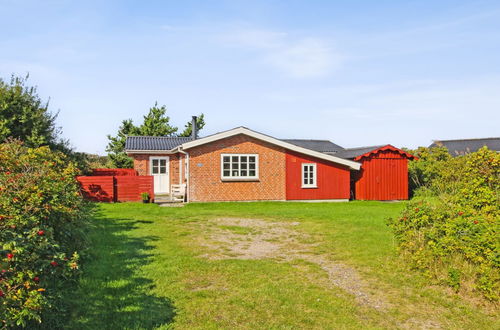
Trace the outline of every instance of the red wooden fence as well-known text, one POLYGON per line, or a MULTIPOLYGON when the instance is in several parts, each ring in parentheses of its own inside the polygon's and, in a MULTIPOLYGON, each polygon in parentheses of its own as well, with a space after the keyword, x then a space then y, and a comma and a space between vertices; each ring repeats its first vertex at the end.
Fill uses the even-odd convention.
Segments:
POLYGON ((99 175, 97 176, 78 176, 77 179, 81 186, 84 197, 90 200, 102 202, 142 201, 141 194, 143 191, 149 193, 150 198, 154 198, 153 181, 153 176, 130 176, 126 175, 110 176, 105 176, 99 175))
POLYGON ((137 201, 142 199, 140 195, 143 192, 148 192, 150 197, 154 199, 153 182, 153 176, 115 176, 116 198, 117 201, 137 201))
POLYGON ((118 168, 116 169, 100 168, 98 169, 93 169, 92 176, 137 176, 137 171, 134 169, 120 169, 118 168))
POLYGON ((90 200, 101 202, 111 202, 115 201, 114 182, 114 176, 78 176, 77 179, 81 186, 82 194, 83 192, 84 197, 90 200))

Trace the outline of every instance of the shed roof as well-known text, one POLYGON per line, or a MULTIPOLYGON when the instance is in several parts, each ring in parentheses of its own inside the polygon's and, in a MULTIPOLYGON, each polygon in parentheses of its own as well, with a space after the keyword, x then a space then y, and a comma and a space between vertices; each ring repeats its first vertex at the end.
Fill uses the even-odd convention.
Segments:
POLYGON ((368 146, 352 148, 348 148, 343 150, 336 153, 335 152, 335 156, 346 159, 353 159, 357 157, 372 151, 380 148, 384 146, 383 145, 379 145, 377 146, 368 146))
POLYGON ((190 137, 167 137, 145 136, 129 136, 126 140, 125 150, 130 151, 138 150, 143 151, 161 151, 170 150, 184 143, 191 141, 193 139, 190 137))
POLYGON ((305 148, 325 153, 330 153, 333 155, 338 152, 345 149, 344 148, 328 140, 324 140, 302 139, 283 139, 283 141, 305 148))
POLYGON ((356 161, 360 160, 364 157, 368 157, 373 154, 383 151, 390 151, 395 152, 406 158, 411 159, 415 159, 415 156, 410 154, 405 151, 388 144, 389 145, 384 145, 363 147, 347 149, 336 154, 334 154, 338 157, 355 160, 356 161))
POLYGON ((480 149, 481 147, 486 146, 491 150, 500 151, 500 137, 492 137, 490 138, 464 139, 452 140, 436 140, 428 147, 433 147, 442 146, 447 148, 449 153, 453 156, 463 155, 469 153, 474 152, 480 149))

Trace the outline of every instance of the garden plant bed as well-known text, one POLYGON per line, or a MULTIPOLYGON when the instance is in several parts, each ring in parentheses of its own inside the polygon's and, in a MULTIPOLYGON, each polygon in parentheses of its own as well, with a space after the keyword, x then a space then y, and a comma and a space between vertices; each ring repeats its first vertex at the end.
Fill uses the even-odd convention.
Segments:
POLYGON ((391 232, 385 223, 385 218, 397 216, 403 207, 402 203, 356 202, 344 203, 295 203, 264 202, 260 203, 233 203, 189 204, 182 208, 161 208, 153 204, 128 203, 100 205, 90 236, 93 248, 84 265, 84 275, 80 281, 79 288, 71 298, 73 311, 67 327, 88 329, 103 328, 319 328, 423 328, 498 328, 499 322, 494 306, 482 305, 460 298, 446 288, 426 286, 422 276, 406 268, 397 253, 391 232))

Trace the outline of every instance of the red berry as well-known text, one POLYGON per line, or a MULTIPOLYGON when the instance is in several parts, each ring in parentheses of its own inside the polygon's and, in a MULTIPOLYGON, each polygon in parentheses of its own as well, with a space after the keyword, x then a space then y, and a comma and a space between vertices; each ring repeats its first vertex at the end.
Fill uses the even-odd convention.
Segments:
POLYGON ((7 257, 9 260, 13 258, 15 256, 11 253, 9 253, 8 252, 7 257))
POLYGON ((474 224, 478 224, 480 222, 478 220, 474 220, 474 224))
POLYGON ((39 277, 37 276, 32 279, 36 282, 39 282, 39 277))
POLYGON ((11 173, 12 172, 8 171, 4 173, 7 175, 10 175, 11 173))
POLYGON ((43 236, 44 234, 44 230, 39 230, 37 234, 40 236, 43 236))
POLYGON ((58 266, 58 263, 56 261, 52 261, 50 264, 54 267, 58 266))
POLYGON ((458 211, 458 215, 461 216, 464 214, 461 210, 459 213, 458 211))
POLYGON ((4 293, 1 289, 0 292, 0 297, 4 297, 4 293))
POLYGON ((415 208, 415 211, 418 212, 419 212, 419 208, 415 208))

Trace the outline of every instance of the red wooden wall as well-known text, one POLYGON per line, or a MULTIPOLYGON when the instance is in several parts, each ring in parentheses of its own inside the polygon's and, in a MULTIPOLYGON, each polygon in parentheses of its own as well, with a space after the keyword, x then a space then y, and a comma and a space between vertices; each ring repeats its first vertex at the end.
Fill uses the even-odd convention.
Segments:
POLYGON ((286 200, 305 200, 338 199, 349 199, 350 195, 350 170, 343 166, 319 159, 313 157, 287 151, 286 158, 286 200), (316 163, 317 171, 317 188, 301 188, 302 178, 302 163, 316 163))
POLYGON ((140 194, 143 192, 149 192, 150 198, 154 198, 153 181, 153 176, 129 176, 125 175, 119 176, 79 176, 77 179, 81 186, 83 196, 90 200, 101 202, 142 201, 140 194))
POLYGON ((399 152, 397 148, 389 149, 383 150, 379 150, 358 158, 354 160, 362 163, 361 170, 353 173, 355 194, 355 199, 360 200, 403 200, 408 199, 408 159, 414 156, 399 152))

